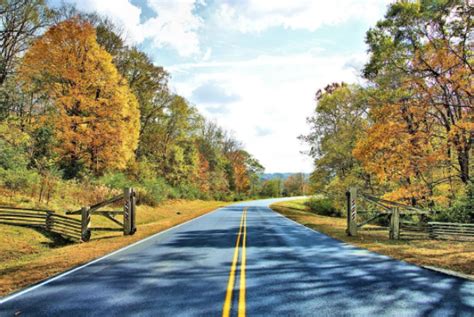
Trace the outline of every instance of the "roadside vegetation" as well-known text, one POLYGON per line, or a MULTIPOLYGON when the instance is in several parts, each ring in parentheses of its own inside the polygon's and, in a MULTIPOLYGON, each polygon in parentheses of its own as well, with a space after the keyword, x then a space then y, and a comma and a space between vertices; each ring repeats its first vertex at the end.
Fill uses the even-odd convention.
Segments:
MULTIPOLYGON (((366 226, 364 230, 359 231, 357 237, 351 237, 346 234, 347 222, 346 218, 326 216, 328 210, 324 207, 320 209, 318 205, 315 209, 313 203, 307 199, 295 200, 273 204, 271 208, 277 212, 285 216, 310 228, 344 242, 401 260, 418 265, 442 268, 455 271, 474 276, 474 243, 470 241, 435 240, 424 239, 396 240, 389 240, 387 230, 379 230, 383 228, 373 225, 366 226)), ((324 199, 316 198, 316 200, 324 201, 324 199)))
POLYGON ((132 186, 139 191, 141 203, 155 205, 167 199, 239 200, 269 194, 263 190, 259 176, 263 171, 263 167, 232 134, 202 116, 193 105, 170 89, 168 72, 136 47, 127 45, 119 29, 106 19, 94 14, 85 14, 68 5, 53 10, 45 1, 6 0, 0 2, 0 132, 0 198, 11 204, 22 203, 51 206, 68 199, 73 203, 86 200, 90 203, 109 190, 132 186))
MULTIPOLYGON (((63 240, 55 240, 33 229, 13 226, 0 225, 0 297, 26 286, 66 270, 85 263, 158 232, 206 213, 217 208, 225 205, 226 203, 215 201, 190 201, 176 200, 163 203, 156 207, 144 206, 139 206, 137 212, 137 232, 132 236, 124 236, 120 233, 109 233, 94 235, 94 239, 87 243, 73 244, 63 240)), ((95 225, 100 225, 100 217, 95 216, 93 220, 95 225)))
POLYGON ((430 220, 467 223, 474 223, 474 186, 472 181, 474 132, 472 31, 472 7, 465 1, 398 1, 390 5, 384 18, 368 31, 366 37, 369 59, 362 72, 364 85, 351 85, 344 83, 332 83, 316 92, 317 104, 313 115, 307 119, 312 131, 300 138, 311 147, 309 154, 314 160, 315 169, 310 178, 312 192, 324 194, 326 200, 313 203, 335 206, 340 213, 344 212, 346 190, 353 186, 368 194, 431 211, 430 220))
MULTIPOLYGON (((124 187, 134 187, 138 193, 137 234, 125 237, 107 233, 95 234, 89 243, 75 244, 34 229, 0 225, 0 296, 7 293, 92 259, 147 236, 212 210, 228 201, 234 201, 259 197, 275 197, 283 194, 296 195, 305 187, 306 179, 296 176, 285 181, 261 180, 264 168, 233 135, 199 113, 195 106, 171 90, 168 84, 169 73, 138 48, 127 45, 119 28, 107 19, 95 14, 86 14, 69 5, 53 9, 43 0, 3 0, 0 6, 0 205, 49 209, 60 213, 97 203, 120 193, 124 187)), ((106 224, 108 220, 94 217, 94 225, 106 224)))

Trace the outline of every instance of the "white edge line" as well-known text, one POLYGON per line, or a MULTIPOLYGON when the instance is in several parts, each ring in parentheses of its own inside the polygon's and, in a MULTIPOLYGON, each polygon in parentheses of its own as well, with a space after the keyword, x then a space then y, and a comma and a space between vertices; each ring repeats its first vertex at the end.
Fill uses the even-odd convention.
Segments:
POLYGON ((214 213, 220 210, 232 205, 225 206, 199 216, 195 218, 191 219, 172 227, 151 235, 143 239, 121 248, 84 264, 80 266, 65 272, 48 279, 33 286, 24 289, 13 294, 0 299, 0 305, 5 303, 15 298, 25 294, 50 283, 73 273, 93 264, 126 250, 160 235, 189 223, 203 217, 214 213))

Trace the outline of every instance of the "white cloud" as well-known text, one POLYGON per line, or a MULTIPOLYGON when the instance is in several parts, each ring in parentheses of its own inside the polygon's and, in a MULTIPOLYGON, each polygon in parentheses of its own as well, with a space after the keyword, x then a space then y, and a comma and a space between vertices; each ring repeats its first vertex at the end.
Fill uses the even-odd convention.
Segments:
POLYGON ((207 48, 207 49, 202 59, 203 61, 207 61, 211 58, 212 50, 211 48, 207 48))
MULTIPOLYGON (((141 27, 145 37, 151 38, 156 47, 160 47, 168 45, 177 50, 180 55, 185 56, 189 56, 200 52, 199 41, 197 31, 203 24, 202 19, 193 13, 194 9, 197 4, 196 0, 148 0, 148 4, 157 14, 157 16, 146 21, 141 27)), ((202 5, 204 3, 198 2, 202 5)))
POLYGON ((207 82, 217 82, 239 94, 241 99, 226 105, 226 111, 218 112, 208 108, 205 103, 197 103, 198 108, 208 117, 215 119, 225 128, 234 131, 238 139, 243 141, 248 151, 261 161, 268 171, 308 172, 312 170, 312 159, 299 153, 306 148, 297 139, 298 135, 308 133, 308 127, 305 120, 313 111, 315 106, 314 95, 317 89, 335 81, 356 82, 358 76, 346 64, 347 60, 359 60, 366 55, 343 55, 327 57, 315 56, 307 53, 281 56, 262 55, 251 59, 226 62, 207 62, 176 65, 170 68, 172 74, 187 73, 180 80, 173 82, 174 87, 179 93, 192 100, 193 91, 207 82))
POLYGON ((364 20, 373 23, 380 18, 386 7, 392 0, 324 0, 303 0, 295 1, 281 0, 263 1, 259 0, 229 1, 221 3, 218 9, 216 20, 242 32, 249 32, 262 31, 271 27, 281 26, 286 28, 295 29, 304 29, 313 31, 323 25, 335 25, 353 19, 364 20))
POLYGON ((141 8, 138 7, 130 3, 129 0, 103 0, 99 1, 95 0, 65 0, 65 3, 73 4, 81 11, 89 13, 96 12, 111 19, 115 24, 124 30, 127 40, 134 42, 140 42, 144 39, 140 31, 140 20, 141 8))
POLYGON ((166 46, 175 49, 180 55, 185 57, 200 53, 200 44, 198 32, 203 23, 200 17, 194 14, 195 5, 205 5, 201 0, 181 0, 177 1, 169 0, 148 0, 147 4, 154 12, 156 16, 149 19, 142 23, 140 22, 141 8, 130 3, 130 0, 66 0, 67 3, 72 3, 76 5, 79 10, 86 12, 96 12, 111 19, 116 24, 125 31, 125 35, 129 44, 135 44, 143 42, 146 39, 150 39, 154 46, 158 48, 166 46))

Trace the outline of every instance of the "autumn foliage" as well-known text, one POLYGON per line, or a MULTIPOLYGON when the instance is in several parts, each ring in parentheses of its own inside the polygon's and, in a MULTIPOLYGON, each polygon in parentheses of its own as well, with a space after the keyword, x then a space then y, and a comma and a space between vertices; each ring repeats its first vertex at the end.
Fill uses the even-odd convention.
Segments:
POLYGON ((332 84, 317 93, 317 104, 315 115, 307 120, 313 127, 311 134, 301 137, 312 146, 311 154, 315 159, 315 170, 312 177, 313 185, 338 200, 343 200, 342 194, 348 186, 357 186, 368 192, 405 203, 435 209, 457 208, 459 213, 456 217, 462 221, 474 219, 472 195, 473 190, 472 179, 474 131, 472 44, 472 9, 465 1, 423 2, 397 1, 390 6, 384 19, 367 32, 367 43, 369 47, 370 58, 364 69, 364 76, 369 84, 365 86, 332 84))
POLYGON ((24 89, 31 93, 36 102, 32 106, 38 111, 37 124, 47 121, 53 123, 57 142, 55 150, 61 163, 74 167, 81 164, 99 174, 107 169, 124 169, 133 156, 138 143, 139 113, 137 100, 128 87, 127 82, 119 73, 112 62, 112 57, 98 45, 94 28, 88 23, 73 19, 59 23, 52 27, 32 45, 24 57, 19 72, 24 84, 24 89))
POLYGON ((234 137, 215 123, 206 119, 184 98, 171 91, 168 85, 169 75, 165 69, 153 62, 149 56, 137 48, 126 44, 117 28, 107 19, 94 14, 87 14, 68 6, 53 10, 43 1, 6 0, 2 4, 0 51, 0 148, 0 188, 34 197, 37 202, 47 204, 57 196, 64 198, 64 188, 82 186, 103 193, 104 189, 119 190, 128 185, 137 188, 141 202, 152 205, 169 198, 237 200, 261 194, 260 178, 263 168, 234 137))

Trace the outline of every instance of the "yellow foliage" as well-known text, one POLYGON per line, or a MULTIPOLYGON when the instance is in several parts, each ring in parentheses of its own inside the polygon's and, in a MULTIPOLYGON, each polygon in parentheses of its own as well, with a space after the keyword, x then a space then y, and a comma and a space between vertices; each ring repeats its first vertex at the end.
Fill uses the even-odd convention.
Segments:
POLYGON ((138 143, 139 123, 139 111, 137 100, 130 90, 126 81, 120 75, 112 62, 112 57, 97 43, 95 30, 90 24, 71 18, 52 27, 34 43, 24 57, 19 71, 25 89, 35 94, 37 102, 36 108, 42 109, 42 114, 54 124, 58 145, 55 150, 63 162, 81 162, 96 173, 100 173, 107 169, 124 169, 133 156, 138 143), (48 103, 53 104, 52 111, 48 111, 48 103))

